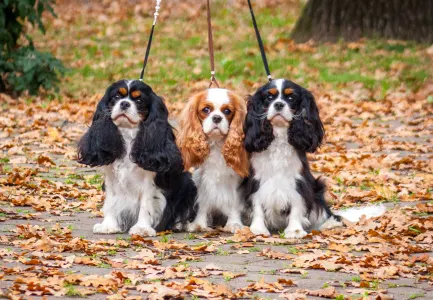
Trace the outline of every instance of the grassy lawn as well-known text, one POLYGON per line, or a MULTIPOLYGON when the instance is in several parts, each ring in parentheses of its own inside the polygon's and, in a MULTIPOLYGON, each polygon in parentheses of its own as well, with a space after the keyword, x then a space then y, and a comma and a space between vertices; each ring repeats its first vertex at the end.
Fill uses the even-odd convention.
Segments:
MULTIPOLYGON (((301 10, 296 0, 277 5, 267 1, 258 1, 260 5, 256 5, 257 20, 260 26, 273 76, 288 78, 308 87, 321 86, 326 89, 339 89, 355 85, 376 91, 374 99, 379 100, 392 90, 402 86, 415 91, 433 73, 432 57, 426 54, 427 45, 387 41, 362 41, 358 43, 340 43, 332 45, 294 44, 288 37, 301 10)), ((138 78, 152 20, 153 9, 152 3, 117 7, 85 4, 67 4, 62 2, 56 8, 58 20, 47 18, 47 34, 43 36, 35 31, 31 32, 39 49, 50 51, 65 62, 70 69, 63 81, 61 88, 62 94, 76 97, 103 92, 108 83, 124 78, 138 78)), ((173 0, 162 4, 161 15, 157 25, 150 60, 144 78, 160 94, 173 102, 186 100, 192 91, 205 87, 209 77, 209 65, 205 6, 199 6, 196 1, 189 1, 177 7, 173 0)), ((212 1, 217 77, 224 87, 232 88, 243 94, 251 92, 266 80, 247 5, 226 1, 212 1)))

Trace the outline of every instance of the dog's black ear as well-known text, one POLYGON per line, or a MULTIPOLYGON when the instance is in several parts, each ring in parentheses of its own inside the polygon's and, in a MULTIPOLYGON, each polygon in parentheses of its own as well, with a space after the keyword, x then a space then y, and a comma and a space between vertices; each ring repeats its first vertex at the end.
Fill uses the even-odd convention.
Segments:
POLYGON ((175 142, 175 136, 172 128, 168 121, 168 111, 162 99, 151 91, 149 94, 150 100, 148 117, 141 123, 131 151, 131 159, 142 168, 149 171, 156 172, 183 171, 183 164, 181 154, 175 142))
POLYGON ((97 105, 97 109, 93 117, 92 125, 78 143, 78 161, 79 163, 91 166, 99 166, 108 165, 124 155, 124 142, 122 136, 117 127, 112 120, 107 106, 108 98, 107 92, 97 105))
POLYGON ((248 153, 249 152, 259 152, 263 151, 267 149, 274 139, 273 128, 271 124, 266 117, 266 111, 263 106, 261 98, 261 92, 257 91, 254 95, 249 97, 247 105, 247 113, 246 118, 244 124, 244 130, 245 136, 244 145, 248 153))
POLYGON ((301 87, 301 101, 299 109, 296 111, 295 116, 289 128, 289 143, 296 149, 312 153, 321 145, 325 133, 323 125, 319 116, 319 111, 312 94, 307 90, 301 87))

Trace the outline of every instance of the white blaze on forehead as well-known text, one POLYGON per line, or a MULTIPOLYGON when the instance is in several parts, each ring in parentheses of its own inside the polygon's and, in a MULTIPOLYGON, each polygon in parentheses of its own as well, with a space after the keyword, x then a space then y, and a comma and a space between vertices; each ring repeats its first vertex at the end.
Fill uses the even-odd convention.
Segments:
POLYGON ((208 91, 207 100, 213 104, 216 111, 218 109, 223 105, 228 104, 230 101, 227 89, 213 88, 212 89, 208 89, 208 91))
POLYGON ((280 99, 283 92, 283 87, 284 79, 276 79, 275 82, 276 88, 277 88, 279 92, 278 99, 280 99))

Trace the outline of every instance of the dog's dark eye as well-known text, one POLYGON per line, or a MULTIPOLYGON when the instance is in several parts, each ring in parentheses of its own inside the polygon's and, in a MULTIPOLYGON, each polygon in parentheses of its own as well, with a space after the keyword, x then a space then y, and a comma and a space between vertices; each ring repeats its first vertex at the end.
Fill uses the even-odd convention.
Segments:
POLYGON ((288 96, 288 100, 291 101, 295 100, 294 99, 292 96, 288 96))
POLYGON ((142 102, 142 100, 141 99, 137 99, 135 100, 137 104, 141 104, 142 102))
POLYGON ((117 100, 121 98, 121 95, 120 94, 116 94, 113 98, 113 99, 117 100))
POLYGON ((229 109, 224 109, 223 112, 225 115, 230 115, 231 114, 231 110, 229 109))
POLYGON ((202 110, 205 114, 209 114, 210 112, 210 108, 208 107, 203 108, 202 110))

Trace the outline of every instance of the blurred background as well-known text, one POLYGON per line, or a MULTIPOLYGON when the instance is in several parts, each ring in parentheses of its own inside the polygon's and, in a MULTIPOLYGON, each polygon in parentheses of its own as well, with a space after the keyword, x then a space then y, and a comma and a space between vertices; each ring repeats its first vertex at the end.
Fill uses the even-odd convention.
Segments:
MULTIPOLYGON (((311 89, 357 89, 361 99, 382 99, 394 89, 417 91, 431 77, 433 50, 431 46, 433 9, 427 1, 356 1, 338 0, 312 1, 290 0, 259 0, 252 1, 274 78, 285 77, 311 89)), ((51 53, 64 64, 65 70, 55 63, 49 69, 59 74, 58 93, 50 93, 51 84, 41 89, 33 88, 33 94, 44 95, 45 100, 66 97, 76 98, 87 97, 103 92, 108 84, 123 78, 138 78, 152 22, 155 2, 149 1, 118 0, 114 1, 56 1, 42 0, 35 5, 45 7, 41 20, 45 27, 45 35, 36 21, 33 27, 28 21, 33 17, 28 17, 14 50, 28 43, 24 34, 32 38, 37 51, 51 53)), ((191 93, 206 87, 210 75, 207 42, 206 1, 190 0, 166 0, 162 3, 145 80, 160 94, 172 103, 185 101, 191 93)), ((211 0, 216 61, 216 75, 222 86, 236 90, 243 94, 251 93, 266 80, 260 54, 246 1, 211 0)), ((27 95, 26 83, 20 85, 19 75, 12 81, 9 72, 2 72, 3 90, 11 96, 27 95)), ((33 66, 29 66, 24 73, 28 73, 33 66)))

